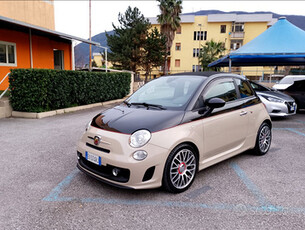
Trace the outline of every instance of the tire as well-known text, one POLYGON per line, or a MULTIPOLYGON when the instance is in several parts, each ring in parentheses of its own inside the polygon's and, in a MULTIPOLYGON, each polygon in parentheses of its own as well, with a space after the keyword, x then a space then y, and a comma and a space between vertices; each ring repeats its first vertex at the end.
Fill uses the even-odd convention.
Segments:
POLYGON ((255 146, 253 150, 253 154, 259 156, 265 155, 269 150, 271 145, 272 135, 271 128, 269 124, 265 122, 260 126, 258 133, 257 134, 256 142, 255 146))
POLYGON ((185 144, 181 144, 174 149, 169 155, 165 164, 162 183, 164 189, 172 193, 180 193, 187 190, 190 187, 194 180, 197 172, 198 166, 198 157, 195 150, 189 145, 185 144))

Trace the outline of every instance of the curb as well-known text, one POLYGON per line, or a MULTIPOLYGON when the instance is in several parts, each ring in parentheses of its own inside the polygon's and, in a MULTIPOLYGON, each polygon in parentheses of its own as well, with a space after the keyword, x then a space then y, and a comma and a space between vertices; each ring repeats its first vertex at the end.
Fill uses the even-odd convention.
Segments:
POLYGON ((37 113, 27 112, 12 111, 12 117, 19 118, 39 119, 43 118, 57 115, 67 113, 74 112, 87 109, 103 106, 115 103, 119 103, 124 101, 127 97, 124 98, 103 102, 86 105, 61 109, 50 111, 37 113))

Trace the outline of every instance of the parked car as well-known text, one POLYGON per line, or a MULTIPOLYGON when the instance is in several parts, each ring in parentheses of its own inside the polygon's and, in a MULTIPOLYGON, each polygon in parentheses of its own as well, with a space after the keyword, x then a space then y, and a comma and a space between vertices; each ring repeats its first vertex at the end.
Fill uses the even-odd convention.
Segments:
POLYGON ((271 117, 282 117, 286 116, 293 115, 295 114, 297 109, 297 105, 292 97, 286 94, 273 89, 273 90, 258 83, 256 83, 252 81, 249 82, 261 100, 265 105, 268 112, 271 117))
POLYGON ((292 84, 296 81, 302 80, 305 80, 305 75, 288 75, 286 76, 279 81, 280 82, 276 84, 271 88, 278 90, 283 91, 285 90, 292 85, 294 85, 292 84))
POLYGON ((197 172, 203 169, 250 149, 257 155, 263 155, 267 153, 271 144, 271 120, 262 102, 256 95, 249 83, 244 77, 233 74, 202 72, 204 73, 187 73, 180 75, 170 75, 153 80, 143 86, 121 104, 96 115, 88 125, 77 147, 78 162, 77 167, 85 173, 107 183, 120 187, 138 189, 156 188, 162 186, 169 192, 177 193, 182 192, 189 188, 193 182, 197 172))
POLYGON ((298 109, 305 109, 305 80, 297 80, 299 81, 295 81, 294 84, 287 88, 284 92, 285 93, 291 96, 295 101, 297 105, 298 109))

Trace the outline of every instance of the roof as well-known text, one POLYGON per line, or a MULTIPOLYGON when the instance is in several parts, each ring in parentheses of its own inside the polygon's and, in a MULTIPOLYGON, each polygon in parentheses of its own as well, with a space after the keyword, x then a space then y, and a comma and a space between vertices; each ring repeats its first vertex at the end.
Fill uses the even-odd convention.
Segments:
POLYGON ((272 14, 236 14, 232 13, 234 14, 209 14, 208 17, 208 22, 272 22, 272 14))
POLYGON ((170 76, 180 76, 185 75, 198 76, 202 76, 207 77, 211 76, 215 74, 223 73, 225 72, 209 71, 205 71, 201 72, 184 72, 167 75, 170 76))
POLYGON ((305 31, 292 24, 284 18, 280 18, 274 25, 255 38, 254 39, 237 50, 230 53, 224 57, 214 62, 209 64, 209 66, 228 66, 230 58, 232 62, 232 66, 258 66, 301 65, 305 65, 305 31))
MULTIPOLYGON (((195 21, 195 15, 183 15, 181 14, 179 15, 181 20, 180 23, 194 23, 195 21)), ((158 20, 157 22, 157 17, 149 17, 148 19, 151 24, 154 25, 159 24, 158 20)))
POLYGON ((13 29, 25 32, 28 32, 28 29, 31 29, 33 33, 36 33, 40 35, 49 36, 55 37, 68 40, 75 40, 94 45, 98 46, 101 44, 100 43, 81 38, 63 33, 55 31, 41 27, 30 24, 12 19, 6 17, 0 16, 0 27, 3 28, 13 29))

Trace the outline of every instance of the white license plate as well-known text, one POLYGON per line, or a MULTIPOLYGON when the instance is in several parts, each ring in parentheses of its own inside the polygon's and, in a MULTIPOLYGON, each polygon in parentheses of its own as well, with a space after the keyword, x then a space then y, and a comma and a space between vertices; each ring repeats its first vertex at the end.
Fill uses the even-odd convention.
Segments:
POLYGON ((93 154, 86 151, 85 153, 86 155, 86 159, 89 161, 98 165, 101 165, 101 157, 99 156, 97 156, 93 154))
POLYGON ((292 112, 295 111, 295 106, 291 106, 290 109, 292 112))

